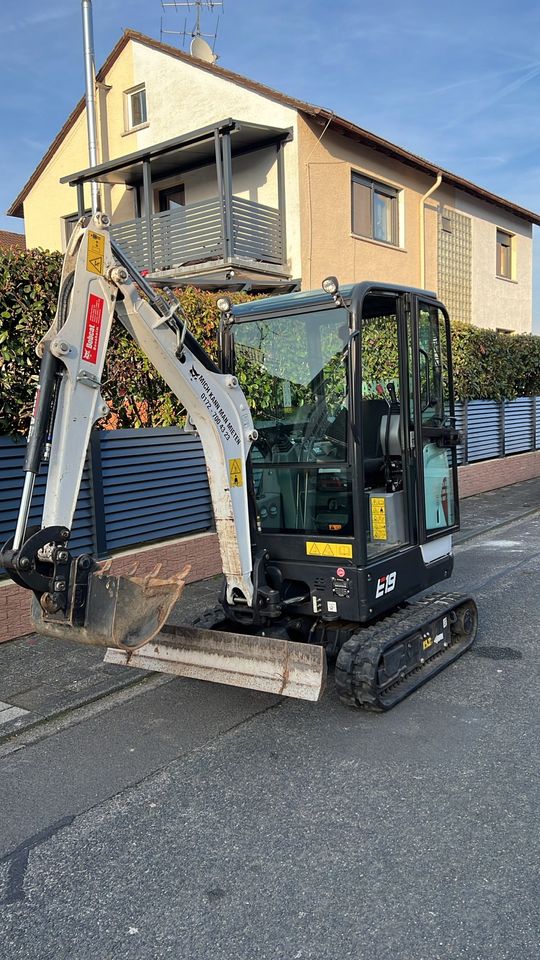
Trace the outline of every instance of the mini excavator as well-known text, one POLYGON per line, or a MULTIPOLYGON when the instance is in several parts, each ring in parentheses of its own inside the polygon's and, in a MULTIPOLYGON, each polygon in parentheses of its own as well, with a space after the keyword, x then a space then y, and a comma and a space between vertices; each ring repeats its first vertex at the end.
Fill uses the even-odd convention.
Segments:
POLYGON ((106 661, 318 701, 324 687, 327 660, 335 660, 335 681, 340 700, 353 707, 386 711, 458 658, 475 641, 478 612, 473 598, 445 591, 426 594, 426 590, 449 579, 453 566, 452 535, 459 527, 456 451, 460 438, 455 426, 449 317, 442 303, 428 291, 367 281, 340 288, 336 277, 327 277, 319 291, 274 296, 234 306, 226 296, 219 297, 219 368, 196 341, 173 294, 154 290, 110 237, 108 215, 99 213, 80 218, 66 251, 55 320, 39 344, 40 377, 26 450, 24 487, 15 532, 1 550, 0 561, 15 583, 32 591, 34 624, 39 634, 107 647, 106 661), (116 575, 88 554, 74 555, 70 549, 71 530, 91 429, 109 412, 100 386, 114 312, 185 408, 187 430, 198 432, 204 452, 224 577, 218 605, 182 627, 166 623, 188 577, 188 568, 169 578, 116 575), (45 461, 48 471, 41 527, 28 525, 35 478, 45 461))

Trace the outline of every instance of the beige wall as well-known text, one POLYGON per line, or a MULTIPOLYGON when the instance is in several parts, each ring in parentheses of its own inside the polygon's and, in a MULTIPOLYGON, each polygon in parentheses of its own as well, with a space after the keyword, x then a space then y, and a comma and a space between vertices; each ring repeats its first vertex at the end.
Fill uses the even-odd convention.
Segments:
MULTIPOLYGON (((284 129, 297 128, 297 112, 234 83, 136 42, 130 41, 112 67, 99 91, 98 102, 99 162, 124 155, 229 117, 284 129), (135 131, 125 132, 124 111, 124 92, 141 83, 146 85, 148 123, 135 131)), ((84 110, 30 192, 24 204, 25 224, 28 245, 54 249, 64 249, 62 217, 75 213, 77 206, 76 190, 59 182, 60 178, 88 166, 86 115, 84 110)), ((277 169, 275 149, 270 148, 233 160, 233 188, 235 195, 277 207, 277 169)), ((287 257, 292 275, 299 276, 301 268, 297 135, 293 133, 293 139, 285 148, 287 257)), ((119 222, 135 216, 135 194, 121 186, 101 187, 104 209, 119 222)), ((184 176, 187 203, 216 195, 216 167, 208 166, 184 176)), ((161 183, 160 187, 177 182, 175 178, 161 183)), ((91 198, 86 190, 86 203, 91 198)))
MULTIPOLYGON (((86 115, 84 109, 24 201, 25 229, 28 247, 41 247, 45 249, 60 250, 64 248, 62 217, 77 212, 76 190, 68 185, 59 183, 60 178, 88 166, 86 115)), ((106 160, 136 149, 138 145, 129 137, 123 137, 123 91, 134 85, 131 44, 128 44, 110 71, 106 79, 111 88, 108 92, 101 90, 98 100, 98 128, 101 132, 98 145, 98 160, 106 160), (106 104, 106 117, 103 112, 104 100, 106 104)), ((118 210, 121 220, 133 216, 133 195, 122 187, 115 187, 105 193, 105 208, 110 215, 118 210)), ((90 191, 85 189, 85 202, 90 206, 90 191)))
MULTIPOLYGON (((145 82, 147 94, 148 127, 138 133, 138 147, 148 146, 220 121, 229 117, 252 123, 293 130, 293 139, 285 148, 287 256, 292 274, 298 277, 301 267, 298 164, 297 119, 296 111, 235 83, 138 43, 133 43, 134 84, 145 82)), ((277 206, 277 170, 274 150, 263 150, 233 161, 233 188, 236 195, 246 197, 271 206, 277 206)), ((215 169, 204 168, 185 177, 187 202, 215 195, 215 169)))
MULTIPOLYGON (((278 205, 276 149, 271 147, 238 157, 233 160, 233 195, 275 207, 278 205)), ((216 166, 212 164, 191 172, 159 181, 154 190, 154 209, 158 210, 158 192, 178 183, 184 184, 186 204, 217 197, 216 166)))
MULTIPOLYGON (((420 284, 420 259, 419 238, 420 198, 435 181, 400 163, 344 137, 327 131, 319 143, 323 127, 301 118, 299 122, 299 135, 301 191, 302 259, 302 285, 304 289, 317 288, 326 275, 335 274, 342 283, 370 280, 416 285, 420 284), (353 235, 351 227, 351 171, 358 171, 397 188, 402 191, 399 197, 400 245, 395 247, 353 235)), ((437 274, 436 253, 437 218, 436 205, 427 203, 425 213, 426 235, 426 269, 425 284, 428 289, 436 289, 437 274)))
MULTIPOLYGON (((324 128, 301 117, 299 121, 299 156, 301 185, 302 289, 317 288, 325 276, 335 274, 342 283, 369 280, 420 285, 420 250, 419 233, 421 197, 435 181, 400 162, 329 131, 319 140, 324 128), (351 175, 354 170, 400 189, 399 203, 400 235, 398 248, 353 235, 351 227, 351 175)), ((445 206, 471 218, 472 238, 471 317, 475 325, 494 328, 500 327, 520 332, 530 332, 532 323, 532 226, 497 207, 444 184, 425 203, 425 287, 438 293, 438 216, 445 206), (496 227, 514 234, 515 276, 511 281, 496 277, 496 227)))
POLYGON ((472 217, 472 320, 476 326, 508 329, 516 332, 531 332, 532 326, 532 225, 507 213, 494 205, 483 202, 456 190, 455 203, 456 209, 472 217), (498 227, 513 235, 514 276, 512 280, 496 277, 496 232, 498 227))

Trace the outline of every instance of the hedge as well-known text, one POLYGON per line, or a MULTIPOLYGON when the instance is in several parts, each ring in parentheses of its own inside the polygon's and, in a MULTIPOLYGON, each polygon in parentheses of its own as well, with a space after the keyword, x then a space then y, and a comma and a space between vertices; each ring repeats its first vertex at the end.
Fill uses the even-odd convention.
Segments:
MULTIPOLYGON (((36 354, 36 346, 54 319, 62 265, 62 255, 37 250, 28 252, 0 251, 0 435, 27 434, 39 373, 39 360, 36 354)), ((169 426, 183 422, 184 412, 176 398, 115 317, 103 379, 102 392, 112 412, 106 426, 113 427, 169 426)), ((218 313, 215 301, 220 294, 188 289, 176 292, 186 316, 191 331, 212 357, 216 358, 216 332, 218 313)), ((235 293, 230 298, 235 302, 254 299, 247 294, 235 293)))
MULTIPOLYGON (((0 250, 0 434, 26 434, 38 376, 39 362, 35 352, 36 345, 54 318, 62 261, 61 254, 39 251, 21 252, 0 250)), ((540 395, 540 338, 532 335, 510 335, 455 322, 452 329, 455 391, 457 400, 489 399, 498 400, 540 395)), ((176 399, 124 330, 115 319, 104 377, 103 394, 113 413, 109 426, 168 426, 181 421, 183 413, 176 399)), ((218 312, 215 304, 218 294, 189 288, 177 293, 193 334, 215 358, 216 331, 218 312)), ((386 343, 384 330, 377 332, 377 352, 380 358, 380 376, 384 377, 393 365, 391 345, 386 343)), ((247 384, 247 393, 257 400, 257 384, 247 384)), ((253 299, 249 295, 238 293, 231 296, 235 302, 253 299)))

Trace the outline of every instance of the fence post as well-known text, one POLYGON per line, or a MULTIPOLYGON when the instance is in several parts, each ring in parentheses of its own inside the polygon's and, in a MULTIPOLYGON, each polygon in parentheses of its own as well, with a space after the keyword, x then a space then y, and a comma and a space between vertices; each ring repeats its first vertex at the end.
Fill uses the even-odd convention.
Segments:
POLYGON ((505 409, 506 401, 502 400, 500 403, 500 428, 501 450, 500 457, 506 457, 506 445, 505 422, 505 409))
POLYGON ((463 463, 464 465, 468 463, 468 403, 466 399, 463 403, 462 419, 463 439, 463 463))
POLYGON ((536 443, 537 429, 537 412, 536 407, 537 403, 537 399, 534 395, 531 399, 532 409, 531 413, 532 417, 532 446, 531 448, 533 452, 537 449, 536 443))
POLYGON ((97 557, 102 558, 107 555, 107 544, 102 470, 100 430, 95 428, 91 431, 89 447, 90 486, 92 501, 92 505, 95 548, 97 557))

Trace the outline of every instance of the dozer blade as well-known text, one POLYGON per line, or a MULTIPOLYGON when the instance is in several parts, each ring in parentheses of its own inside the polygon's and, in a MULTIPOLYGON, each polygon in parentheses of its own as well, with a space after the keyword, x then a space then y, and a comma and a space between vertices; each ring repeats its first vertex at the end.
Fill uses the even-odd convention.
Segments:
POLYGON ((225 684, 312 701, 318 701, 324 689, 326 674, 326 654, 321 646, 299 643, 275 638, 182 626, 166 625, 154 642, 148 642, 133 653, 122 652, 117 649, 109 649, 104 657, 105 662, 225 684))
POLYGON ((36 631, 47 636, 93 645, 118 648, 125 651, 134 651, 151 640, 162 628, 174 605, 178 601, 190 570, 190 565, 186 565, 180 573, 168 579, 161 579, 156 575, 157 570, 146 576, 109 575, 106 566, 89 575, 84 625, 78 625, 73 611, 63 619, 43 611, 37 600, 33 602, 32 615, 36 631))

